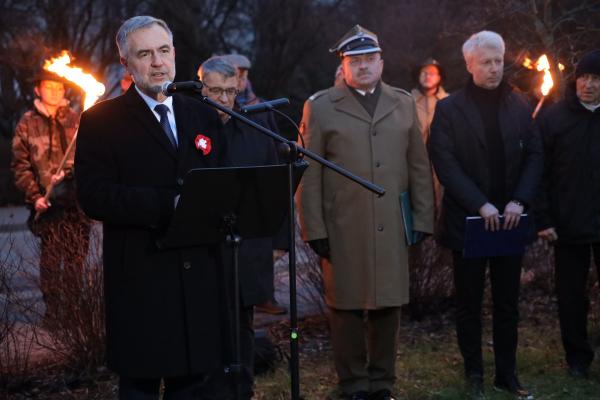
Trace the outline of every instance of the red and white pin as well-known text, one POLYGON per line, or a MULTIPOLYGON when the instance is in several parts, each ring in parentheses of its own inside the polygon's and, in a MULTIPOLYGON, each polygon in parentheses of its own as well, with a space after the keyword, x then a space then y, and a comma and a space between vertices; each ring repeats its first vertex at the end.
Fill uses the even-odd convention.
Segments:
POLYGON ((212 150, 212 146, 211 139, 208 137, 201 134, 198 134, 194 140, 196 148, 201 151, 204 155, 208 155, 211 151, 212 150))

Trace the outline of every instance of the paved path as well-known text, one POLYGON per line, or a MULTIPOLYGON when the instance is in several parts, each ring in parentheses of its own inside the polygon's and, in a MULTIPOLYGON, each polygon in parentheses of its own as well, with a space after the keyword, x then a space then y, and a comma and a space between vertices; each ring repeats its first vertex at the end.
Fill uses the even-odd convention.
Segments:
MULTIPOLYGON (((0 209, 0 262, 6 266, 20 266, 18 273, 12 277, 11 288, 22 298, 35 305, 37 311, 42 311, 38 308, 43 306, 39 290, 37 286, 39 251, 39 240, 32 235, 27 228, 26 223, 29 212, 25 207, 5 207, 0 209)), ((318 294, 310 281, 308 270, 308 266, 311 260, 306 248, 302 244, 297 242, 297 258, 298 262, 297 275, 297 293, 298 314, 300 318, 321 312, 318 294)), ((276 291, 275 296, 279 303, 289 308, 289 285, 288 258, 286 255, 275 264, 275 283, 276 291)), ((279 316, 257 313, 255 319, 255 326, 263 327, 278 321, 288 319, 289 314, 279 316)), ((6 306, 6 297, 0 292, 0 311, 6 306)), ((15 311, 14 317, 24 322, 28 320, 28 316, 20 314, 15 311)), ((95 228, 95 232, 99 235, 101 230, 99 224, 95 228)))

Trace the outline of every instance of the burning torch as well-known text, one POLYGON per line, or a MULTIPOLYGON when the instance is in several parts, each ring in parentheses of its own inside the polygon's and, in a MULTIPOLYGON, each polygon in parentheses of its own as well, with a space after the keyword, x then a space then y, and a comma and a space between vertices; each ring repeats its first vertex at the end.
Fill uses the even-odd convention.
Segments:
MULTIPOLYGON (((550 70, 550 64, 548 59, 546 55, 544 54, 534 63, 527 57, 523 63, 523 66, 530 69, 537 69, 537 71, 544 72, 543 81, 541 87, 541 92, 542 96, 538 102, 536 107, 532 115, 532 117, 534 120, 537 116, 547 96, 554 85, 553 79, 550 70)), ((559 63, 559 67, 561 70, 565 69, 563 65, 559 63)))
MULTIPOLYGON (((91 74, 83 72, 81 68, 69 65, 71 61, 68 51, 63 51, 59 56, 45 61, 43 68, 79 86, 84 92, 84 111, 92 106, 105 91, 105 86, 94 78, 91 74)), ((64 155, 55 173, 58 174, 63 170, 69 155, 74 146, 78 131, 76 131, 64 154, 64 155)), ((48 202, 54 188, 55 184, 51 183, 46 189, 46 193, 44 199, 48 202)), ((41 212, 36 212, 35 221, 39 218, 41 212)))

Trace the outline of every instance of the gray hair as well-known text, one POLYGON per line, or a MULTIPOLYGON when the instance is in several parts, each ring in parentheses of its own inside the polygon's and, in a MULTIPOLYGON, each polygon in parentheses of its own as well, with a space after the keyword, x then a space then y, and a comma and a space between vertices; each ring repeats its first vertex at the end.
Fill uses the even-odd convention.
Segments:
POLYGON ((245 69, 251 69, 251 63, 249 59, 245 56, 240 54, 226 54, 228 55, 223 55, 224 58, 233 65, 238 68, 245 69))
POLYGON ((474 34, 463 44, 462 50, 464 59, 468 63, 477 49, 482 48, 496 49, 501 51, 504 55, 505 51, 505 44, 503 39, 498 33, 490 31, 481 31, 474 34))
POLYGON ((165 21, 151 16, 135 16, 125 21, 118 30, 116 37, 116 42, 119 52, 120 57, 125 58, 127 57, 128 53, 127 39, 130 34, 140 29, 147 28, 155 24, 163 28, 168 34, 172 42, 174 36, 165 21))
POLYGON ((204 79, 203 77, 210 73, 218 73, 222 75, 226 78, 237 76, 237 70, 235 66, 231 63, 223 56, 213 56, 202 63, 199 68, 197 73, 200 80, 204 79))

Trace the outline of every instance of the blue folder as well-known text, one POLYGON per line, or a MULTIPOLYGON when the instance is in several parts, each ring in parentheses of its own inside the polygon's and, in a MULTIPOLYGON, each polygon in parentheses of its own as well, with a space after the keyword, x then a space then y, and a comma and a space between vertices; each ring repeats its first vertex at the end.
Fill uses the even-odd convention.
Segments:
POLYGON ((523 254, 530 238, 531 226, 531 222, 528 214, 522 214, 521 218, 517 227, 510 230, 505 230, 501 228, 504 222, 504 217, 500 215, 500 220, 501 230, 495 231, 491 231, 485 230, 485 226, 483 218, 478 216, 466 217, 466 224, 463 253, 463 257, 468 258, 494 257, 507 256, 515 256, 523 254))
POLYGON ((421 239, 421 235, 413 230, 413 220, 411 203, 410 199, 410 195, 408 191, 405 191, 400 194, 400 202, 403 224, 405 235, 406 242, 408 246, 413 245, 421 239))

